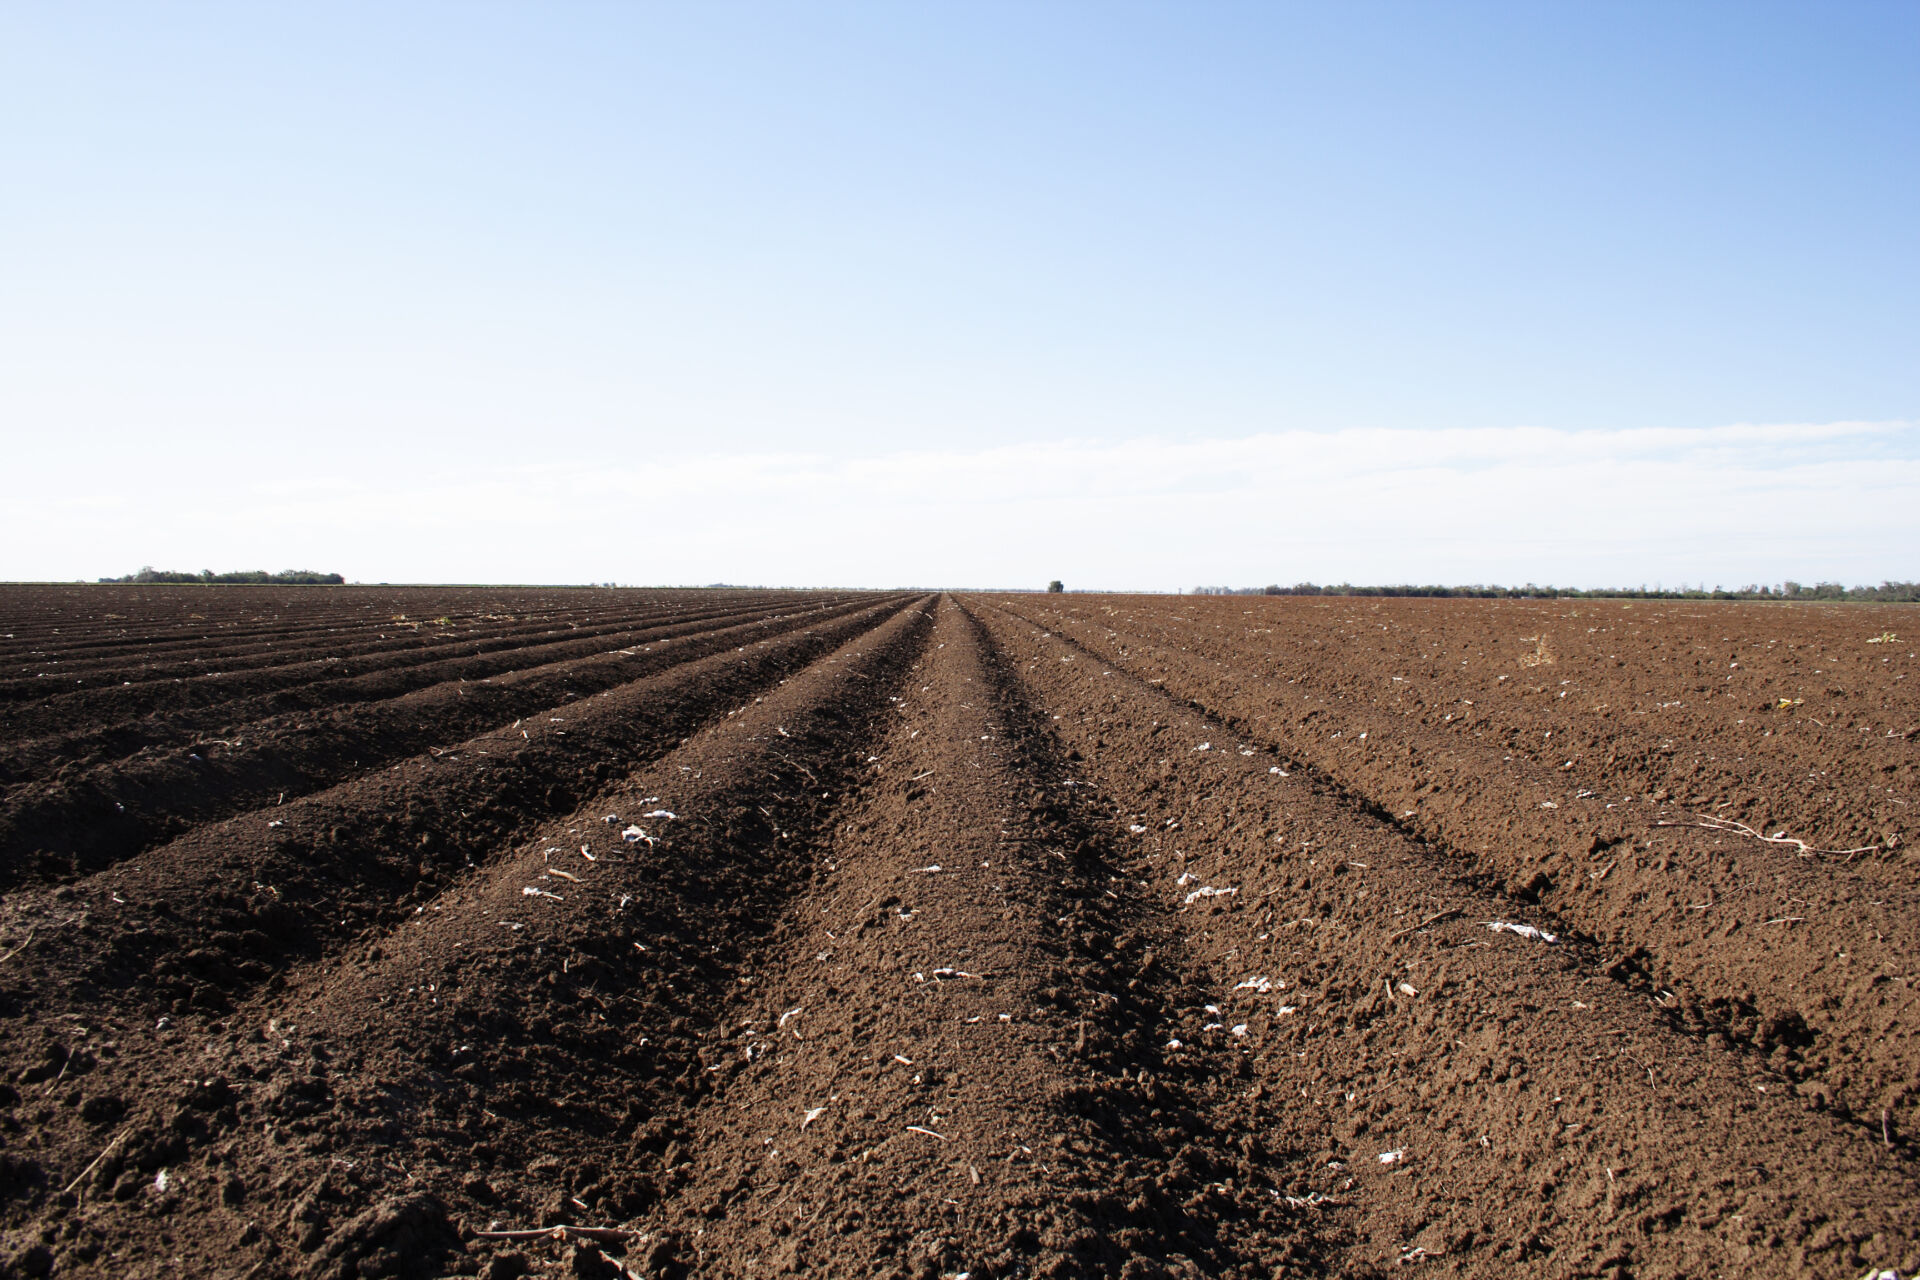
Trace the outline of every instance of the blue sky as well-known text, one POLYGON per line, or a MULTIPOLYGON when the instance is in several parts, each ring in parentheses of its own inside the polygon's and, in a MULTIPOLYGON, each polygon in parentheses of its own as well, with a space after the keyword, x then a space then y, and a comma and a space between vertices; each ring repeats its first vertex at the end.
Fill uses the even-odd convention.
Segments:
POLYGON ((1062 575, 1112 588, 1313 579, 1608 582, 1920 577, 1920 76, 1920 9, 1910 5, 967 5, 14 6, 0 11, 0 434, 31 490, 0 515, 0 577, 90 577, 137 568, 311 565, 374 579, 1018 583, 1062 575), (1593 487, 1618 486, 1542 503, 1535 485, 1593 487), (1499 538, 1498 508, 1533 514, 1499 538))

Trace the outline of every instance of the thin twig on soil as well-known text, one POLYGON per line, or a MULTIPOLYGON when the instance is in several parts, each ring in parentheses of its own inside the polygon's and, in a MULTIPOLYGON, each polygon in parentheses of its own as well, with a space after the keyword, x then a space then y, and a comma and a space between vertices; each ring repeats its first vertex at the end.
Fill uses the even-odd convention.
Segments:
POLYGON ((1390 943, 1405 935, 1416 932, 1421 929, 1438 921, 1460 915, 1458 909, 1450 909, 1431 916, 1417 924, 1391 934, 1386 941, 1390 943))
POLYGON ((1743 822, 1708 815, 1699 816, 1692 822, 1683 822, 1663 820, 1655 822, 1656 827, 1692 827, 1737 835, 1771 844, 1796 846, 1801 857, 1826 856, 1844 856, 1849 859, 1860 854, 1878 851, 1882 846, 1875 845, 1839 850, 1816 848, 1802 840, 1781 833, 1770 837, 1743 822))
POLYGON ((131 1131, 130 1127, 121 1131, 63 1190, 63 1194, 69 1194, 120 1144, 131 1131))
POLYGON ((547 1228, 479 1231, 474 1234, 481 1238, 512 1240, 552 1239, 557 1241, 569 1238, 577 1238, 603 1242, 627 1242, 644 1236, 645 1232, 611 1227, 587 1227, 568 1225, 559 1225, 547 1228))
POLYGON ((9 960, 26 948, 32 941, 37 931, 37 926, 30 928, 28 934, 21 944, 0 957, 0 964, 9 960))

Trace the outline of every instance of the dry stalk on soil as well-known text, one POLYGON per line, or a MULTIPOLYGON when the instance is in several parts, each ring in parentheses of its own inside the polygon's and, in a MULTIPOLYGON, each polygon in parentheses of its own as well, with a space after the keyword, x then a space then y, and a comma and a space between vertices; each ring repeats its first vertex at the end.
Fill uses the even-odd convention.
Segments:
POLYGON ((1879 851, 1881 845, 1872 845, 1842 850, 1818 849, 1802 840, 1788 836, 1783 832, 1770 836, 1746 824, 1734 820, 1705 815, 1696 815, 1695 820, 1690 822, 1663 820, 1653 823, 1657 827, 1691 827, 1736 835, 1770 844, 1796 846, 1801 857, 1828 856, 1843 856, 1848 859, 1861 854, 1879 851))
POLYGON ((589 1240, 598 1243, 618 1243, 624 1245, 645 1238, 645 1233, 630 1229, 565 1225, 543 1228, 477 1231, 475 1235, 482 1238, 527 1241, 541 1239, 560 1241, 571 1239, 589 1240))

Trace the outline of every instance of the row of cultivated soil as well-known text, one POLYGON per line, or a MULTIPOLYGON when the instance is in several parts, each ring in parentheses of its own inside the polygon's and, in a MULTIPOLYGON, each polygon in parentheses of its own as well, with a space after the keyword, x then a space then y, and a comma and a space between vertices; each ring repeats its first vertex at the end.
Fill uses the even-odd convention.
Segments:
POLYGON ((1693 1033, 1762 1064, 1786 1087, 1885 1144, 1901 1132, 1920 1132, 1920 878, 1906 830, 1920 780, 1920 691, 1913 687, 1912 612, 1897 606, 1786 607, 1628 602, 1533 603, 1113 598, 1061 604, 1026 598, 1013 607, 1091 657, 1142 678, 1325 777, 1390 824, 1440 850, 1454 867, 1537 907, 1542 919, 1601 948, 1611 971, 1693 1033))
POLYGON ((76 588, 20 589, 2 630, 101 670, 194 662, 189 623, 265 682, 224 700, 80 704, 0 743, 19 772, 0 824, 0 1267, 25 1276, 758 1276, 1837 1275, 1920 1266, 1920 1174, 1914 1163, 1906 807, 1912 706, 1893 611, 1160 598, 418 590, 379 598, 344 589, 159 588, 148 609, 76 588), (389 667, 277 685, 336 627, 371 646, 400 613, 511 640, 512 648, 381 648, 389 667))

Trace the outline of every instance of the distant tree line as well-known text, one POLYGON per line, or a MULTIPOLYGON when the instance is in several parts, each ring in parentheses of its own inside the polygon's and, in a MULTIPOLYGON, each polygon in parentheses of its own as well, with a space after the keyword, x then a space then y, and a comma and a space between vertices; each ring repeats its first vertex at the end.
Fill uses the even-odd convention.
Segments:
POLYGON ((1193 595, 1277 595, 1476 598, 1515 599, 1593 598, 1711 600, 1920 602, 1920 582, 1883 582, 1878 586, 1845 586, 1836 582, 1824 582, 1809 586, 1789 581, 1774 586, 1751 584, 1734 589, 1694 587, 1664 589, 1659 587, 1576 589, 1530 584, 1512 587, 1479 584, 1460 586, 1420 585, 1355 586, 1349 583, 1322 586, 1307 582, 1289 586, 1269 585, 1262 588, 1195 587, 1193 595))
POLYGON ((309 570, 288 570, 272 573, 262 570, 229 572, 217 574, 210 570, 204 570, 197 574, 179 571, 163 571, 146 566, 136 573, 117 578, 100 578, 100 583, 143 584, 194 584, 198 583, 292 585, 344 585, 345 578, 339 573, 322 573, 309 570))

